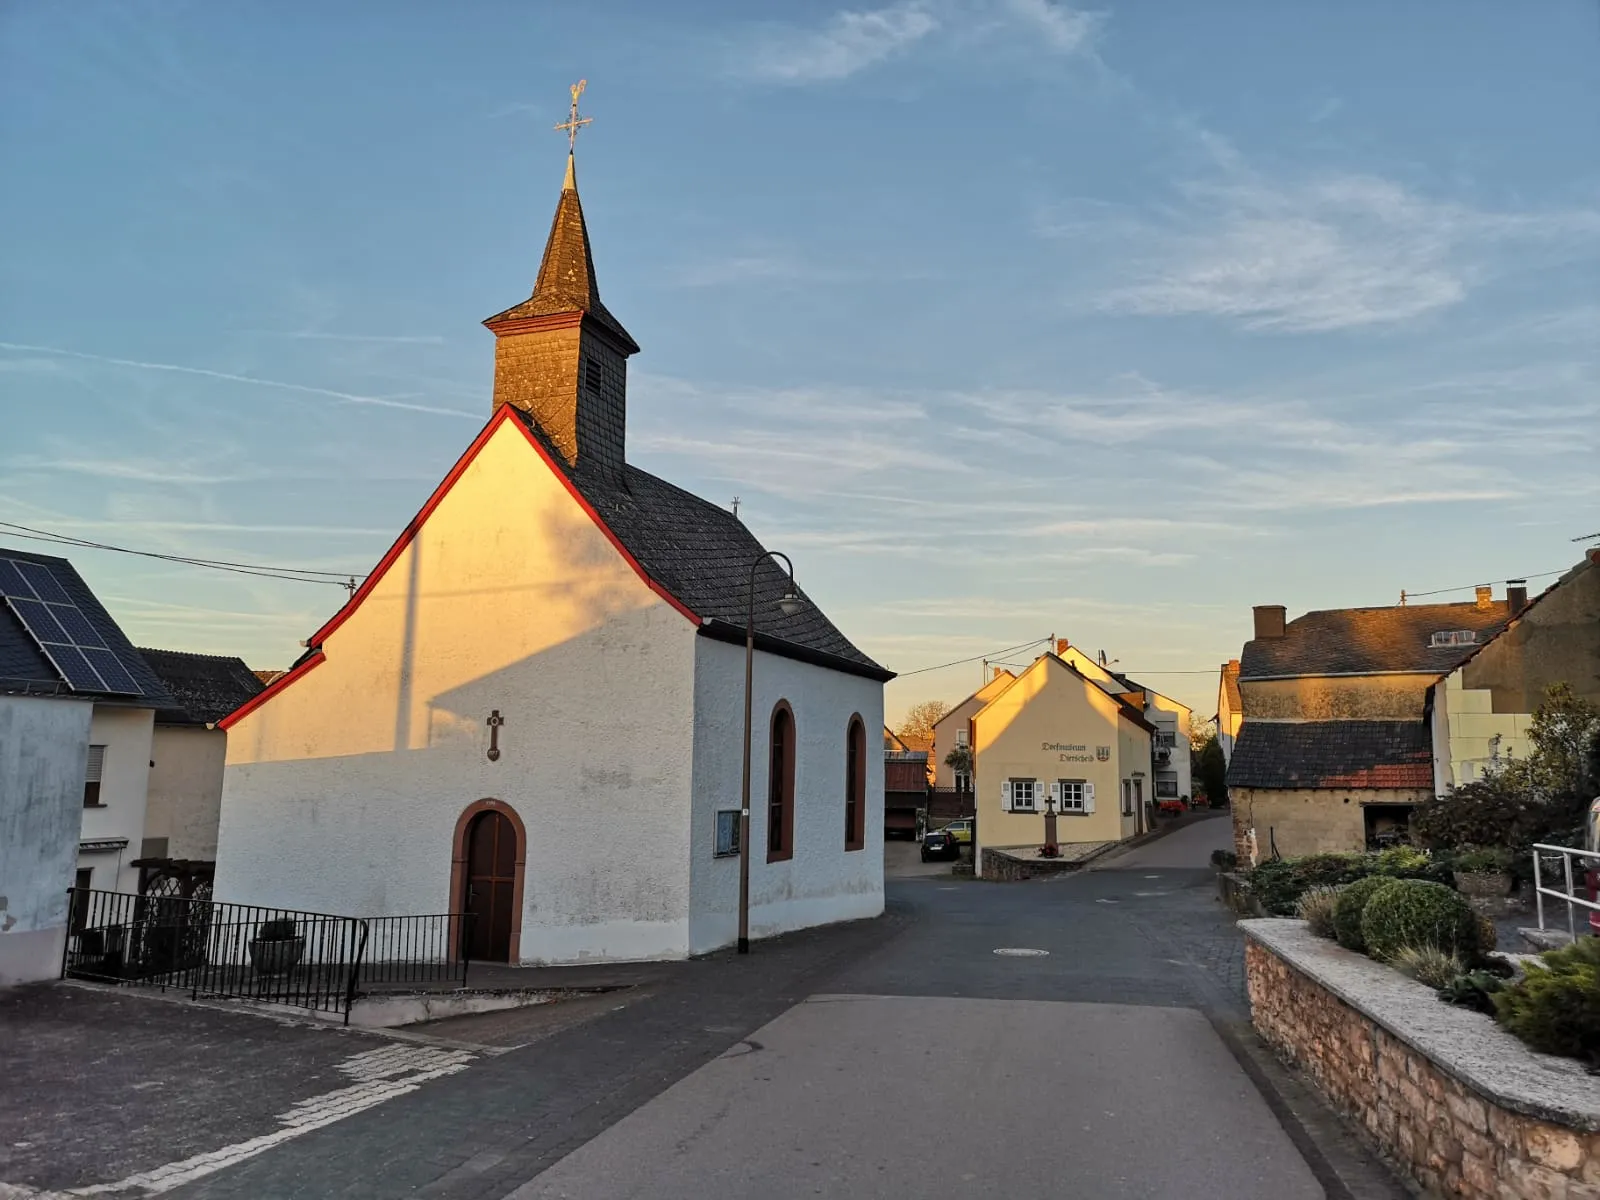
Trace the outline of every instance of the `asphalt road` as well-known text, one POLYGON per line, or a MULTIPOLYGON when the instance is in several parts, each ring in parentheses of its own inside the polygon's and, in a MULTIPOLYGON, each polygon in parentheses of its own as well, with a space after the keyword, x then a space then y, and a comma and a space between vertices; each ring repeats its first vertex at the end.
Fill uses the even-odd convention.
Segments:
POLYGON ((30 990, 0 1024, 0 1067, 27 1086, 0 1090, 0 1178, 53 1193, 87 1185, 129 1196, 155 1191, 178 1200, 381 1200, 410 1196, 465 1200, 547 1197, 1028 1197, 1040 1195, 1388 1200, 1404 1194, 1326 1109, 1277 1065, 1248 1029, 1240 936, 1216 899, 1209 852, 1227 838, 1226 817, 1196 822, 1072 876, 1007 885, 939 875, 891 879, 886 917, 757 943, 746 958, 727 953, 663 967, 637 988, 563 1006, 457 1019, 392 1040, 142 996, 55 986, 30 990))
POLYGON ((1244 1013, 1237 935, 1215 902, 1209 852, 1227 840, 1226 819, 1202 821, 1125 854, 1102 870, 1022 885, 911 878, 891 885, 892 907, 909 918, 896 938, 838 973, 831 992, 794 1007, 516 1191, 507 1200, 720 1197, 1047 1196, 1295 1200, 1326 1195, 1324 1186, 1216 1028, 1215 1019, 1244 1013))

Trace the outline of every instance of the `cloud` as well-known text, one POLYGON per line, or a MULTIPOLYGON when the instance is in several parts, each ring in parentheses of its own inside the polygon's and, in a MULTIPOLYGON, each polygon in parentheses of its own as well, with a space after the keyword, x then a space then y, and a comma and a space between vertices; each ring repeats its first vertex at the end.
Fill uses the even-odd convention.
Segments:
POLYGON ((212 485, 270 478, 268 474, 260 472, 199 472, 153 461, 98 459, 70 459, 18 458, 7 464, 13 469, 21 471, 61 472, 97 478, 174 485, 212 485))
POLYGON ((902 2, 883 9, 863 12, 840 11, 819 30, 772 29, 748 49, 748 58, 741 73, 755 79, 779 83, 804 83, 842 79, 899 53, 939 28, 939 21, 919 2, 902 2))
POLYGON ((1079 11, 1051 0, 1007 0, 1005 8, 1020 21, 1041 37, 1050 48, 1064 54, 1076 53, 1087 49, 1098 32, 1103 20, 1102 14, 1079 11))
MULTIPOLYGON (((1302 182, 1275 182, 1217 155, 1211 148, 1220 178, 1184 183, 1177 188, 1181 203, 1157 219, 1125 214, 1099 228, 1099 235, 1126 241, 1120 259, 1132 264, 1132 280, 1105 288, 1095 306, 1110 313, 1156 316, 1201 315, 1228 319, 1251 331, 1306 333, 1397 325, 1459 304, 1487 280, 1503 272, 1540 264, 1540 249, 1557 250, 1565 257, 1592 253, 1600 243, 1600 209, 1493 211, 1429 198, 1401 184, 1372 175, 1334 174, 1302 182)), ((1074 205, 1064 217, 1043 221, 1041 231, 1050 236, 1080 238, 1097 225, 1074 205)))
POLYGON ((410 403, 379 397, 359 395, 313 386, 241 375, 182 365, 123 359, 53 347, 0 342, 0 349, 20 352, 54 355, 68 358, 142 370, 178 373, 305 394, 323 396, 352 404, 376 406, 430 414, 481 420, 480 414, 445 408, 410 403))
POLYGON ((839 81, 948 35, 943 41, 966 45, 996 33, 1022 34, 1030 45, 1062 56, 1088 53, 1104 21, 1102 14, 1081 11, 1057 0, 902 0, 886 7, 867 11, 841 10, 816 29, 768 24, 736 42, 732 74, 759 82, 793 85, 839 81))

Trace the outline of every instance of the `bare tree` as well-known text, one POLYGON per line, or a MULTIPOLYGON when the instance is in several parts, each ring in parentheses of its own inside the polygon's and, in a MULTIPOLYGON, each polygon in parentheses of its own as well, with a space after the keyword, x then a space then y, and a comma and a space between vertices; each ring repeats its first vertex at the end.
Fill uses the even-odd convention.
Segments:
POLYGON ((912 706, 895 732, 909 746, 915 749, 926 749, 931 747, 933 739, 933 726, 950 711, 950 705, 943 700, 926 700, 912 706))

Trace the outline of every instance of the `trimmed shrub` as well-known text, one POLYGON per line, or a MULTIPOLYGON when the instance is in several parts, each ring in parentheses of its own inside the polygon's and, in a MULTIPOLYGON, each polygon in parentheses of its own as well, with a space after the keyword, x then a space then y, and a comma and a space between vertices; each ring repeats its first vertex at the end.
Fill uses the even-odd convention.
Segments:
POLYGON ((1269 914, 1277 916, 1295 916, 1299 897, 1314 886, 1342 886, 1372 875, 1406 878, 1425 878, 1449 885, 1452 878, 1447 865, 1434 859, 1426 852, 1402 846, 1375 853, 1321 853, 1293 859, 1270 860, 1259 865, 1248 874, 1252 892, 1269 914))
POLYGON ((1600 938, 1583 937, 1571 945, 1542 955, 1542 962, 1527 961, 1525 978, 1493 994, 1496 1020, 1535 1051, 1583 1059, 1600 1066, 1600 938))
POLYGON ((1342 888, 1327 886, 1318 886, 1310 889, 1301 896, 1297 905, 1297 913, 1300 918, 1307 921, 1311 932, 1320 937, 1331 939, 1335 938, 1334 913, 1342 888))
POLYGON ((1372 894, 1361 915, 1361 935, 1369 955, 1383 961, 1391 961, 1403 947, 1435 948, 1473 963, 1479 956, 1478 915, 1460 895, 1445 885, 1424 880, 1397 880, 1372 894))
POLYGON ((1395 969, 1420 983, 1437 990, 1444 988, 1464 973, 1465 965, 1457 956, 1430 946, 1420 947, 1404 946, 1396 953, 1391 963, 1395 969))
POLYGON ((1342 889, 1335 906, 1334 919, 1335 938, 1340 946, 1359 953, 1364 953, 1366 949, 1361 927, 1362 913, 1367 903, 1376 891, 1398 881, 1385 876, 1374 875, 1362 878, 1342 889))
POLYGON ((1502 847, 1480 847, 1471 846, 1460 848, 1448 858, 1454 873, 1491 874, 1509 872, 1512 865, 1512 855, 1509 849, 1502 847))

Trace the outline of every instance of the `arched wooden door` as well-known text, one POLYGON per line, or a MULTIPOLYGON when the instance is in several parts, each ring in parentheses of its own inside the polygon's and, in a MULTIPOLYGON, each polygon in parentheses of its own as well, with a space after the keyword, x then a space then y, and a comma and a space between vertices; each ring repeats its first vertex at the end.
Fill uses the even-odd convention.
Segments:
POLYGON ((471 919, 466 935, 468 955, 474 960, 506 962, 510 957, 518 853, 516 829, 503 812, 483 811, 474 817, 467 833, 465 894, 462 909, 471 919))

